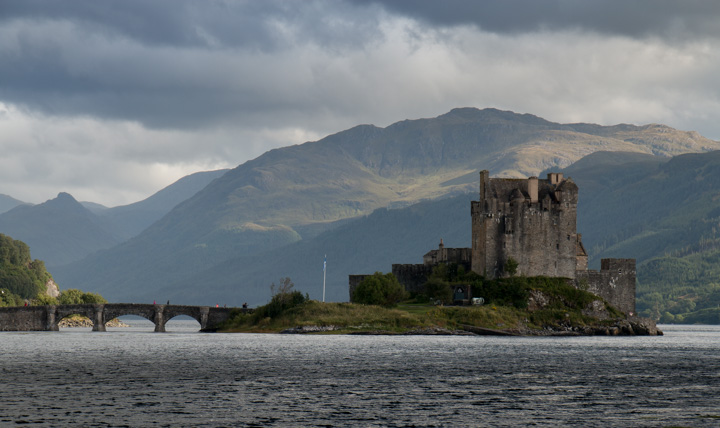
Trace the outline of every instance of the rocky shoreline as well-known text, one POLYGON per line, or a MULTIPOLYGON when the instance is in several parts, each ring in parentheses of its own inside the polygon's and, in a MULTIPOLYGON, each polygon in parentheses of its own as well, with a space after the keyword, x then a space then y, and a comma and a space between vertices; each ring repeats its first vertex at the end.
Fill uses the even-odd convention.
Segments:
MULTIPOLYGON (((650 319, 633 317, 635 318, 618 320, 610 325, 580 326, 573 326, 549 327, 539 330, 525 327, 513 329, 491 329, 466 325, 462 325, 460 329, 452 330, 440 327, 430 327, 411 330, 403 333, 399 333, 383 330, 369 330, 348 332, 352 335, 454 335, 473 336, 477 335, 510 336, 662 336, 663 332, 657 328, 656 323, 650 319)), ((347 327, 333 326, 300 326, 283 330, 279 334, 308 334, 347 330, 347 327)))

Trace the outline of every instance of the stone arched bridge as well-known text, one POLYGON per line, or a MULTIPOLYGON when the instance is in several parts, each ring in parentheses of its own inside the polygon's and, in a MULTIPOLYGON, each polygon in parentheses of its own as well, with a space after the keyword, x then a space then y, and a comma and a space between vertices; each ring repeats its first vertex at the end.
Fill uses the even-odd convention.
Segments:
MULTIPOLYGON (((106 331, 106 322, 123 315, 137 315, 152 321, 155 325, 155 332, 165 332, 165 323, 174 317, 181 315, 190 316, 200 323, 201 331, 215 331, 221 323, 229 318, 232 308, 224 308, 203 306, 148 304, 108 303, 106 304, 89 304, 34 306, 0 308, 0 331, 59 331, 58 322, 69 315, 78 314, 88 317, 93 323, 93 331, 106 331)), ((245 311, 251 311, 247 309, 239 309, 245 311)))

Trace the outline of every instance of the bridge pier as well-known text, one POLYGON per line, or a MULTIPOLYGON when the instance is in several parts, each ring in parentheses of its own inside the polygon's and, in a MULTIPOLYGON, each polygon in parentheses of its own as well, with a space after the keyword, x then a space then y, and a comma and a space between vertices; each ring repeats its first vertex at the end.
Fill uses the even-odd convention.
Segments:
POLYGON ((92 331, 105 332, 106 328, 104 316, 104 304, 97 304, 93 306, 94 312, 93 323, 93 327, 92 331))
POLYGON ((153 322, 155 323, 155 327, 154 332, 166 332, 165 325, 166 321, 164 315, 164 310, 166 305, 155 305, 155 311, 154 318, 153 322))
POLYGON ((210 308, 208 307, 201 307, 200 310, 200 319, 201 331, 206 329, 208 323, 209 313, 210 308))
POLYGON ((46 314, 46 320, 45 331, 59 331, 58 323, 56 318, 57 307, 54 305, 45 306, 46 314))

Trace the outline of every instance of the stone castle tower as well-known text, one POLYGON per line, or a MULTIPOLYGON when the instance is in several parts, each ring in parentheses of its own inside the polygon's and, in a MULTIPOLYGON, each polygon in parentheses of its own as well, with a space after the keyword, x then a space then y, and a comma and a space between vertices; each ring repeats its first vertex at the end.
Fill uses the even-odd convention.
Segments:
POLYGON ((503 276, 507 261, 511 259, 517 262, 517 274, 527 276, 543 276, 575 278, 577 270, 587 269, 587 255, 581 243, 581 237, 576 230, 576 220, 578 197, 578 186, 570 179, 564 179, 562 173, 549 173, 547 179, 530 178, 520 179, 489 178, 489 171, 480 171, 480 199, 471 203, 472 227, 472 270, 488 278, 503 276))

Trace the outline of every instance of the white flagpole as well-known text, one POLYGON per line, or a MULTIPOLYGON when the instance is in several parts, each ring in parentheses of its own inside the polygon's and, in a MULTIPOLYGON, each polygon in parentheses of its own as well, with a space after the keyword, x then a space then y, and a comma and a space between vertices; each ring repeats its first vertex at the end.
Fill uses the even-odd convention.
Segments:
POLYGON ((326 276, 326 264, 327 258, 325 254, 325 256, 323 266, 323 302, 325 302, 325 294, 326 276))

